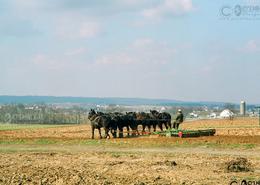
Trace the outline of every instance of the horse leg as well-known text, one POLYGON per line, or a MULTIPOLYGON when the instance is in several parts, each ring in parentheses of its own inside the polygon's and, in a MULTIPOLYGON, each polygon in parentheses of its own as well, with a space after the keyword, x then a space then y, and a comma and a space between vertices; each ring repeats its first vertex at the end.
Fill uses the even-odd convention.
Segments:
POLYGON ((137 129, 137 133, 138 137, 140 134, 138 130, 138 127, 137 129))
POLYGON ((156 124, 154 122, 153 127, 153 131, 156 132, 156 124))
POLYGON ((108 137, 110 140, 109 129, 107 128, 105 128, 105 136, 106 140, 108 137))
POLYGON ((113 138, 115 138, 117 137, 117 129, 116 128, 112 129, 113 133, 112 132, 113 138))
POLYGON ((168 125, 166 121, 164 124, 166 128, 166 131, 168 129, 168 125))
POLYGON ((145 124, 142 124, 142 135, 144 135, 145 131, 145 124))
POLYGON ((138 125, 135 125, 134 130, 135 137, 137 135, 139 135, 138 129, 138 125))
POLYGON ((136 125, 136 134, 139 135, 140 135, 138 128, 138 125, 136 125))
POLYGON ((131 136, 130 135, 130 132, 129 134, 130 130, 128 125, 127 127, 127 137, 131 136))
POLYGON ((98 128, 100 139, 102 139, 101 130, 101 128, 98 128))
POLYGON ((134 129, 132 129, 132 136, 136 136, 137 135, 137 131, 134 127, 134 129))
POLYGON ((131 132, 131 136, 135 136, 136 135, 136 131, 135 126, 131 125, 130 124, 131 132))
POLYGON ((169 128, 171 129, 172 127, 171 120, 169 120, 168 123, 169 128))
POLYGON ((163 127, 162 123, 159 123, 159 127, 161 131, 163 131, 163 127))
POLYGON ((119 138, 123 138, 123 127, 120 127, 119 130, 119 138))
POLYGON ((94 131, 95 129, 93 125, 91 127, 92 134, 91 139, 94 139, 94 131))
POLYGON ((151 125, 149 123, 148 127, 149 135, 151 132, 151 125))

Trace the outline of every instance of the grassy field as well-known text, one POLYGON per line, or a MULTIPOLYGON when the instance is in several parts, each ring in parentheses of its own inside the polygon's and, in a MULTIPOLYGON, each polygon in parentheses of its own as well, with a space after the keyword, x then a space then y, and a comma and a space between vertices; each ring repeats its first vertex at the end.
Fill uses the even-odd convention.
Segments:
POLYGON ((257 119, 237 119, 232 121, 228 120, 201 120, 185 123, 180 127, 189 129, 208 128, 217 128, 216 136, 193 138, 171 138, 151 136, 128 137, 112 139, 90 139, 90 126, 86 124, 76 125, 20 125, 0 124, 0 184, 134 184, 138 185, 149 184, 229 184, 232 180, 236 180, 240 182, 244 179, 247 180, 260 180, 260 137, 259 128, 257 125, 257 119), (239 157, 247 159, 250 170, 237 172, 227 172, 227 163, 239 157))

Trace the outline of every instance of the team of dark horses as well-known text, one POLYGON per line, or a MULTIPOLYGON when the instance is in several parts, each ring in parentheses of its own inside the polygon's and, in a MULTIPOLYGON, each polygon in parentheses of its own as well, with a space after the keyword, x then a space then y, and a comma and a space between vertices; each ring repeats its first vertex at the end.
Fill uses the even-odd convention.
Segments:
POLYGON ((163 112, 161 113, 155 110, 150 110, 150 112, 149 113, 141 112, 128 112, 124 113, 116 112, 108 113, 98 112, 92 109, 91 109, 88 115, 88 118, 91 122, 92 139, 94 139, 94 133, 95 129, 98 129, 100 138, 102 138, 101 131, 102 127, 105 131, 105 138, 110 138, 110 132, 115 139, 117 137, 122 138, 123 136, 123 129, 126 128, 127 130, 127 136, 130 136, 130 128, 131 130, 131 135, 133 136, 140 135, 139 131, 138 130, 138 126, 141 125, 142 127, 142 131, 141 135, 145 133, 147 127, 150 134, 151 130, 151 126, 153 130, 155 133, 157 125, 159 127, 161 131, 163 130, 163 126, 167 129, 172 127, 171 124, 171 116, 168 112, 163 112), (119 132, 119 134, 116 133, 119 132))

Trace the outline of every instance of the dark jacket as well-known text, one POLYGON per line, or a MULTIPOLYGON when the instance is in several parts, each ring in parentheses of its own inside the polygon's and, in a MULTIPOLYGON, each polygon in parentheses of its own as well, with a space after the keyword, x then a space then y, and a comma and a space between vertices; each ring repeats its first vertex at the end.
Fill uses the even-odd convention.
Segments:
POLYGON ((176 118, 176 123, 182 123, 183 121, 183 117, 184 119, 183 113, 178 113, 177 117, 176 118))

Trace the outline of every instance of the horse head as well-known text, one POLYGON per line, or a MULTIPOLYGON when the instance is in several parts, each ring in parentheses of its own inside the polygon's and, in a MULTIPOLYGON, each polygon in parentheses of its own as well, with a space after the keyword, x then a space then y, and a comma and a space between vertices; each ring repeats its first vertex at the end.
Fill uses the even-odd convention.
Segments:
POLYGON ((94 109, 90 109, 90 112, 88 114, 88 119, 91 119, 89 120, 94 119, 95 116, 96 118, 96 113, 94 109))
POLYGON ((150 110, 150 113, 154 116, 158 116, 159 114, 160 113, 156 110, 150 110))

